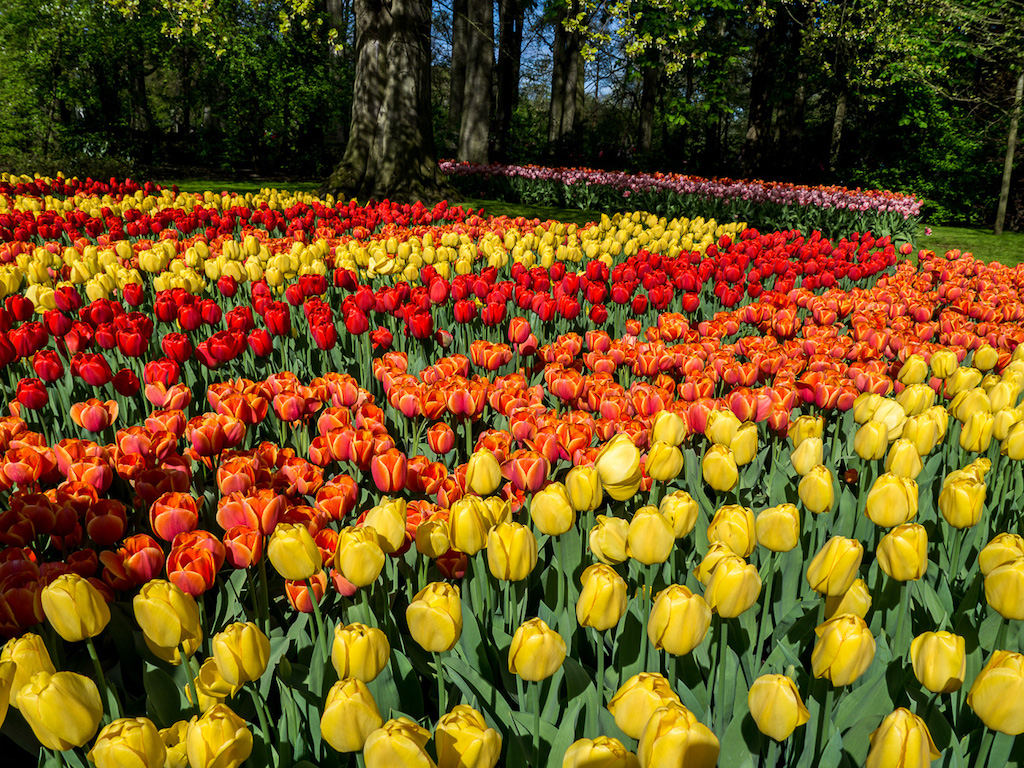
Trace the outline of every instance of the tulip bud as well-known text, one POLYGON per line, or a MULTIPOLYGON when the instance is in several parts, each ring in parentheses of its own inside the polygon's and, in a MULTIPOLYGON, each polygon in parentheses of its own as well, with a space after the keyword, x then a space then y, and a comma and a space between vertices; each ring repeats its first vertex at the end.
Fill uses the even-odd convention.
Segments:
POLYGON ((872 662, 875 652, 875 640, 863 619, 858 616, 850 614, 842 614, 829 619, 815 629, 818 639, 812 651, 812 671, 815 678, 827 678, 835 688, 851 684, 865 672, 872 662))
POLYGON ((415 540, 417 552, 431 559, 435 559, 446 553, 450 549, 449 526, 448 519, 430 518, 422 522, 416 527, 415 540))
POLYGON ((777 674, 768 674, 757 678, 750 687, 748 694, 748 707, 759 730, 766 735, 780 742, 786 740, 796 728, 806 723, 809 719, 809 712, 803 702, 793 680, 785 675, 777 674))
POLYGON ((901 437, 907 417, 902 405, 895 400, 882 398, 875 409, 870 418, 884 424, 887 428, 887 439, 891 442, 901 437))
POLYGON ((969 478, 964 478, 945 483, 939 495, 938 502, 939 509, 946 522, 958 529, 962 529, 972 527, 980 521, 983 512, 987 488, 985 483, 969 478))
POLYGON ((999 533, 978 554, 978 564, 983 576, 987 575, 998 566, 1008 563, 1020 557, 1024 557, 1024 537, 1017 534, 1005 533, 999 533))
POLYGON ((981 371, 975 368, 964 366, 954 369, 945 379, 945 388, 946 396, 951 398, 958 393, 973 389, 978 387, 983 377, 981 371))
POLYGON ((481 448, 472 454, 466 467, 466 486, 476 494, 480 496, 487 496, 495 492, 502 482, 502 478, 499 464, 493 453, 488 448, 481 448))
POLYGON ((886 717, 879 726, 870 736, 870 748, 864 768, 887 768, 898 765, 907 767, 918 766, 925 768, 941 756, 933 740, 923 719, 909 710, 901 707, 886 717))
POLYGON ((670 522, 653 506, 646 506, 637 510, 629 524, 627 535, 627 549, 629 556, 641 563, 648 565, 665 562, 670 555, 675 542, 674 531, 670 522))
POLYGON ((627 543, 629 524, 625 519, 598 515, 596 519, 596 524, 589 533, 589 543, 591 551, 600 562, 611 565, 617 564, 625 561, 630 556, 627 552, 627 543))
POLYGON ((832 475, 828 468, 821 464, 811 469, 800 481, 798 485, 798 495, 805 508, 813 514, 820 514, 831 510, 835 499, 832 475))
POLYGON ((709 447, 702 460, 702 473, 704 481, 715 490, 722 492, 731 490, 738 484, 738 468, 732 451, 727 445, 715 444, 709 447))
POLYGON ((8 640, 0 651, 0 667, 3 671, 3 678, 8 679, 9 689, 5 698, 9 705, 17 707, 16 698, 18 693, 37 673, 44 672, 53 675, 56 671, 41 636, 33 633, 27 633, 21 636, 8 640), (13 663, 13 672, 9 665, 13 663))
POLYGON ((828 596, 842 595, 850 588, 855 579, 863 557, 863 547, 859 541, 838 536, 829 539, 808 565, 806 576, 808 582, 812 589, 821 594, 828 596))
POLYGON ((988 604, 1006 619, 1015 620, 1024 619, 1024 557, 1019 557, 994 568, 984 577, 984 584, 986 600, 988 604))
POLYGON ((38 740, 46 748, 61 751, 83 746, 90 741, 97 732, 103 713, 103 706, 97 686, 90 678, 72 672, 62 671, 57 673, 38 672, 16 693, 16 705, 38 740))
POLYGON ((791 452, 791 462, 794 469, 799 476, 803 477, 815 467, 821 464, 823 460, 823 442, 821 437, 807 437, 791 452))
POLYGON ((638 739, 643 733, 651 717, 657 709, 670 703, 681 704, 680 698, 670 687, 668 682, 662 675, 655 673, 640 673, 630 678, 621 686, 608 703, 608 709, 614 717, 616 725, 630 738, 638 739))
POLYGON ((667 495, 660 501, 659 510, 670 522, 676 539, 685 537, 695 526, 698 510, 697 504, 687 492, 679 490, 667 495))
POLYGON ((267 547, 267 554, 272 565, 285 579, 303 581, 310 578, 322 569, 323 557, 313 537, 305 526, 298 524, 279 523, 271 534, 267 547))
POLYGON ((843 594, 825 597, 825 610, 824 615, 826 619, 847 613, 856 615, 865 618, 872 603, 871 593, 865 581, 857 578, 843 594))
POLYGON ((374 530, 378 535, 378 544, 386 554, 393 554, 403 547, 405 543, 407 516, 406 500, 400 498, 396 499, 385 497, 380 503, 368 510, 363 521, 363 526, 374 530))
POLYGON ((501 737, 496 730, 488 726, 482 714, 468 705, 459 704, 446 714, 442 715, 436 726, 434 735, 438 757, 438 768, 493 768, 499 759, 502 743, 501 737))
POLYGON ((683 454, 677 446, 666 443, 654 443, 650 448, 646 457, 645 468, 647 475, 654 480, 662 482, 668 481, 678 476, 683 467, 683 454))
POLYGON ((885 456, 888 445, 888 428, 881 421, 869 420, 858 429, 854 437, 854 448, 858 456, 866 461, 880 460, 885 456))
POLYGON ((757 455, 758 447, 758 433, 756 424, 752 422, 744 422, 737 431, 729 446, 733 453, 737 466, 745 466, 751 463, 757 455))
POLYGON ((707 586, 714 570, 722 560, 735 558, 742 560, 744 559, 734 552, 723 542, 715 542, 711 544, 707 553, 702 560, 694 570, 694 575, 702 585, 707 586))
POLYGON ((741 557, 748 557, 753 551, 757 542, 755 520, 751 509, 737 505, 726 505, 719 509, 715 514, 707 530, 708 543, 723 542, 734 552, 741 557))
POLYGON ((877 408, 883 401, 882 396, 876 393, 865 392, 856 397, 852 410, 855 422, 859 424, 863 424, 872 419, 877 408))
POLYGON ((800 520, 798 508, 793 504, 785 503, 763 510, 756 518, 755 523, 756 541, 771 551, 780 552, 787 552, 791 550, 799 543, 800 529, 800 520))
POLYGON ((908 386, 896 396, 896 400, 903 408, 908 417, 923 413, 934 404, 935 392, 931 387, 923 383, 916 383, 908 386))
POLYGON ((453 503, 449 512, 449 533, 452 547, 470 556, 475 555, 486 546, 488 530, 491 526, 486 507, 479 498, 466 496, 453 503))
POLYGON ((705 597, 711 608, 724 618, 734 618, 742 614, 756 602, 761 590, 762 583, 756 567, 739 558, 724 558, 712 572, 706 588, 705 597))
POLYGON ((708 413, 704 434, 710 442, 728 446, 732 441, 741 423, 736 415, 730 410, 715 410, 708 413))
POLYGON ((266 635, 252 622, 237 622, 231 624, 212 638, 212 650, 219 670, 225 681, 234 686, 258 680, 266 670, 270 654, 270 642, 266 635))
POLYGON ((960 391, 952 398, 947 407, 950 414, 959 421, 966 422, 970 416, 976 413, 992 413, 991 401, 985 389, 978 387, 960 391))
POLYGON ((928 567, 927 544, 927 534, 923 526, 913 523, 906 523, 893 529, 880 540, 877 548, 876 555, 879 566, 886 575, 898 581, 916 580, 923 576, 928 567))
POLYGON ((405 768, 437 768, 424 747, 430 738, 429 732, 410 719, 403 717, 389 720, 366 737, 363 753, 366 768, 391 768, 396 765, 405 768))
POLYGON ((992 414, 980 411, 976 411, 970 415, 964 423, 960 435, 959 443, 962 449, 969 452, 980 453, 987 451, 994 431, 994 419, 992 414))
POLYGON ((902 437, 912 443, 921 457, 928 455, 934 450, 942 436, 941 426, 934 416, 934 412, 929 411, 922 414, 909 418, 905 425, 902 437))
POLYGON ((194 598, 170 582, 161 580, 152 580, 143 585, 138 595, 133 598, 133 607, 136 620, 145 635, 155 646, 166 649, 174 649, 183 644, 187 647, 190 642, 197 643, 203 636, 198 606, 194 598))
POLYGON ((575 525, 576 519, 575 510, 564 485, 556 482, 552 482, 534 494, 530 501, 530 514, 534 524, 540 532, 552 536, 557 536, 567 532, 575 525))
POLYGON ((1020 410, 1013 408, 1004 408, 994 412, 993 417, 993 438, 1000 442, 1001 444, 1005 442, 1014 426, 1022 421, 1024 414, 1020 410))
POLYGON ((967 704, 988 728, 1008 735, 1017 736, 1024 733, 1024 707, 1020 706, 1024 698, 1024 655, 1006 650, 995 650, 984 667, 975 679, 967 696, 967 704))
POLYGON ((951 375, 958 365, 958 361, 956 355, 952 350, 946 349, 939 349, 932 353, 930 364, 933 375, 939 378, 944 379, 951 375))
POLYGON ((911 644, 910 655, 915 676, 922 686, 935 693, 950 693, 960 689, 964 681, 966 670, 965 638, 945 631, 925 632, 914 638, 911 644))
POLYGON ((911 354, 903 363, 897 376, 897 380, 904 384, 909 385, 926 382, 929 374, 928 365, 920 354, 911 354))
POLYGON ((918 486, 915 480, 889 473, 878 476, 868 494, 865 507, 865 515, 878 526, 887 528, 906 523, 918 514, 918 486))
POLYGON ((676 765, 691 768, 713 768, 717 765, 720 748, 720 743, 712 731, 697 720, 692 713, 680 704, 672 704, 659 708, 653 713, 641 736, 638 748, 638 756, 641 768, 658 768, 662 766, 676 765))
MULTIPOLYGON (((232 685, 225 680, 214 657, 208 657, 202 664, 198 674, 194 679, 199 708, 201 712, 206 712, 215 705, 223 703, 226 698, 235 696, 241 689, 241 684, 232 685)), ((184 689, 187 699, 192 703, 192 694, 190 687, 186 685, 184 689)))
POLYGON ((686 423, 679 414, 672 411, 663 410, 654 415, 651 428, 651 440, 655 442, 663 442, 675 446, 679 446, 687 434, 687 427, 686 423))
POLYGON ((534 618, 525 622, 516 630, 509 649, 508 664, 509 671, 520 676, 523 680, 535 682, 551 677, 563 665, 567 648, 565 641, 540 618, 534 618))
POLYGON ((591 511, 600 507, 603 499, 603 491, 599 472, 595 466, 576 466, 569 471, 566 477, 565 484, 572 506, 576 512, 591 511))
POLYGON ((86 579, 74 573, 60 575, 47 585, 42 591, 41 599, 43 611, 55 631, 67 642, 76 642, 98 635, 107 625, 110 619, 110 610, 100 591, 86 579))
POLYGON ((384 633, 379 629, 359 623, 355 623, 345 626, 335 626, 331 655, 331 661, 340 679, 354 678, 366 683, 373 681, 387 665, 390 654, 390 646, 384 633))
POLYGON ((585 569, 581 576, 582 588, 576 606, 576 617, 580 626, 592 627, 600 632, 616 626, 626 610, 627 602, 627 584, 611 566, 603 564, 594 564, 585 569))
POLYGON ((789 423, 788 436, 793 442, 794 448, 797 448, 806 438, 822 438, 824 427, 824 420, 819 416, 809 415, 805 414, 794 419, 789 423))
POLYGON ((538 557, 538 546, 536 538, 531 529, 521 524, 512 522, 504 522, 492 527, 487 536, 487 556, 490 572, 497 579, 508 581, 520 581, 528 577, 536 565, 538 557))
POLYGON ((385 556, 379 542, 379 537, 374 529, 366 527, 350 527, 344 528, 339 532, 334 561, 337 569, 345 579, 358 588, 365 587, 376 582, 384 566, 385 556))
POLYGON ((357 752, 363 749, 369 735, 380 727, 384 723, 372 694, 364 682, 356 678, 340 679, 329 691, 324 707, 320 725, 323 738, 335 751, 345 753, 357 752))
POLYGON ((151 720, 144 717, 137 718, 124 718, 113 721, 102 729, 88 755, 88 759, 99 768, 150 768, 154 766, 163 766, 167 755, 167 749, 159 731, 151 720))
POLYGON ((663 649, 674 655, 684 655, 689 653, 704 640, 710 625, 712 611, 704 597, 692 593, 686 586, 674 584, 665 588, 656 596, 647 625, 648 638, 655 649, 663 649))
POLYGON ((462 605, 458 587, 442 582, 433 582, 416 594, 406 610, 406 614, 409 631, 415 641, 428 652, 438 653, 451 650, 460 639, 462 628, 462 605))
POLYGON ((921 457, 912 441, 905 438, 900 438, 895 441, 890 448, 885 460, 885 468, 887 472, 903 477, 914 479, 919 475, 923 468, 921 457))
POLYGON ((614 500, 623 501, 633 497, 638 490, 641 481, 640 462, 640 452, 627 434, 618 433, 601 448, 594 462, 600 476, 603 490, 614 500))
POLYGON ((582 738, 573 743, 567 750, 562 762, 562 768, 639 768, 639 763, 634 753, 629 752, 621 742, 615 738, 604 736, 599 736, 593 739, 582 738))

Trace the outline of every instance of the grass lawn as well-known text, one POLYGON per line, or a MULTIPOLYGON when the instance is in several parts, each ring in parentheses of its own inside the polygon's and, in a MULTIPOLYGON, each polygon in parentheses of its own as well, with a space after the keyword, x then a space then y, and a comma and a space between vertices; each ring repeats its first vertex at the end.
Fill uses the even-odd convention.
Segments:
MULTIPOLYGON (((1024 233, 1008 232, 996 238, 988 229, 932 226, 930 235, 924 234, 925 226, 921 225, 915 246, 941 253, 955 249, 967 252, 984 261, 995 261, 1012 266, 1024 262, 1024 233)), ((553 219, 582 225, 600 220, 601 212, 507 203, 502 201, 464 198, 456 204, 475 209, 483 208, 488 215, 536 218, 543 220, 553 219)), ((192 192, 214 191, 218 193, 225 191, 241 194, 258 193, 263 187, 292 192, 314 192, 320 183, 316 181, 294 182, 269 181, 201 180, 188 178, 155 180, 166 187, 176 183, 181 191, 192 192)))

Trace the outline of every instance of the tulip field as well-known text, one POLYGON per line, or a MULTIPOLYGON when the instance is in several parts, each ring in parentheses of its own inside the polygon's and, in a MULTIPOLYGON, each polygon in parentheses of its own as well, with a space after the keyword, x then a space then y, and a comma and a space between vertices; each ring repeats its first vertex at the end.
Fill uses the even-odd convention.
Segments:
MULTIPOLYGON (((789 229, 625 209, 586 226, 490 215, 452 205, 361 204, 267 189, 257 194, 185 193, 148 183, 2 175, 0 192, 0 736, 18 765, 195 768, 346 766, 484 767, 999 766, 1024 764, 1024 536, 1024 269, 979 262, 968 254, 919 251, 893 233, 916 228, 913 200, 834 189, 796 192, 784 201, 789 229), (887 234, 820 223, 855 209, 899 220, 887 234)), ((589 184, 549 174, 543 183, 574 185, 589 184)))

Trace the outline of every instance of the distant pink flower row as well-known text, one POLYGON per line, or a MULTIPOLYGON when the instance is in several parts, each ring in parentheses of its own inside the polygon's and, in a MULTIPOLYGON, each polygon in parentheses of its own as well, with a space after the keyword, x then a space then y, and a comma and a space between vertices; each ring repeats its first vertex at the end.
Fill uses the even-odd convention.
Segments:
POLYGON ((923 201, 913 196, 881 190, 850 189, 838 186, 808 186, 758 180, 711 179, 672 173, 631 173, 590 169, 490 164, 486 165, 443 161, 439 164, 443 173, 452 176, 499 176, 531 180, 560 182, 567 185, 599 185, 619 191, 625 199, 637 193, 654 191, 699 195, 727 202, 736 200, 783 205, 796 205, 859 211, 894 212, 902 215, 904 219, 919 216, 923 201))

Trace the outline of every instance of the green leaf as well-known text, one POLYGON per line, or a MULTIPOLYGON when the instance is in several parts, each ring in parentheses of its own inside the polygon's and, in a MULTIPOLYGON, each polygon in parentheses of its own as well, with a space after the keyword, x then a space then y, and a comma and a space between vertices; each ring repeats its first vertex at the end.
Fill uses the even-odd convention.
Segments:
POLYGON ((549 764, 560 766, 566 751, 577 738, 577 727, 580 711, 585 701, 579 699, 562 719, 558 729, 550 745, 549 754, 549 764))
POLYGON ((186 702, 183 693, 172 678, 162 669, 153 665, 148 662, 144 662, 143 671, 143 683, 147 698, 147 704, 146 708, 152 719, 159 727, 168 727, 178 720, 186 702))

